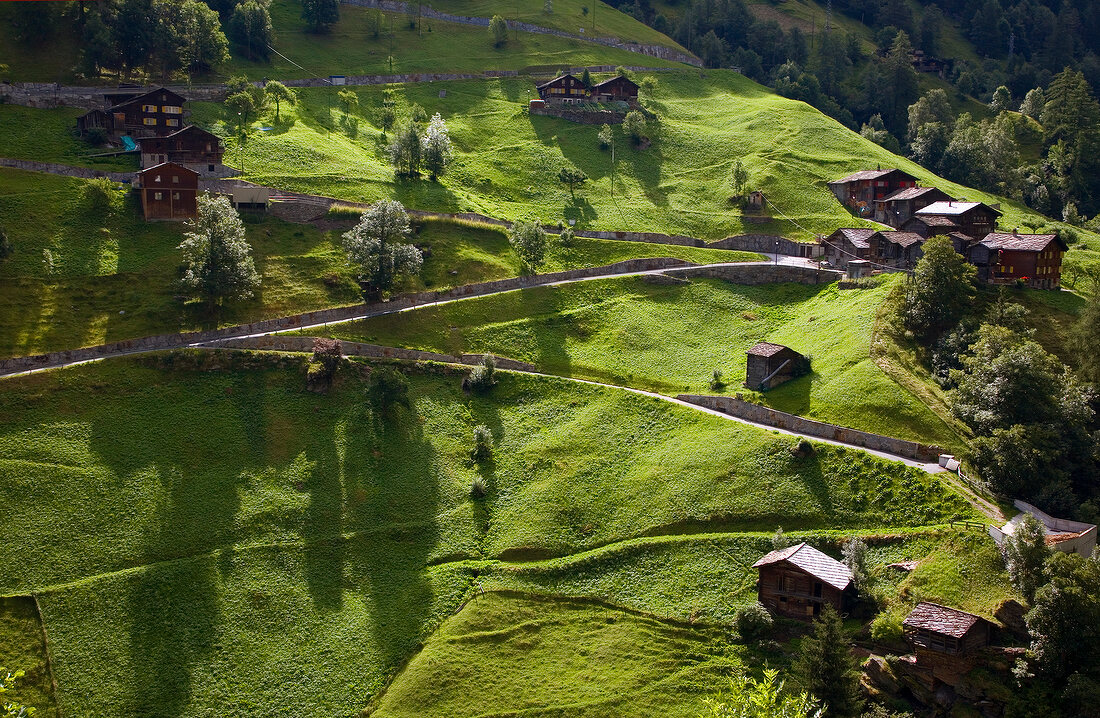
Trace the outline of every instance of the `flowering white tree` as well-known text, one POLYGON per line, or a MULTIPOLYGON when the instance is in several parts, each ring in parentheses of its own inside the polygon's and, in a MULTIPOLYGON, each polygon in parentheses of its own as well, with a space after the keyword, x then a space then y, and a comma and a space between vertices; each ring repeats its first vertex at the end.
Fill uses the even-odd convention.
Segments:
POLYGON ((433 180, 444 173, 452 158, 453 152, 446 124, 438 112, 432 116, 421 142, 423 163, 433 180))
POLYGON ((343 235, 343 243, 349 262, 357 268, 359 280, 365 284, 368 295, 376 297, 392 287, 397 278, 402 275, 411 276, 419 273, 423 262, 422 254, 415 246, 399 241, 407 238, 411 233, 408 215, 400 202, 392 200, 382 200, 365 212, 357 226, 343 235))
POLYGON ((214 305, 223 298, 244 299, 251 297, 262 281, 251 256, 251 248, 246 240, 244 226, 237 212, 225 196, 215 196, 205 192, 198 197, 196 219, 188 223, 188 231, 179 247, 184 256, 186 267, 182 280, 184 285, 195 290, 214 305))

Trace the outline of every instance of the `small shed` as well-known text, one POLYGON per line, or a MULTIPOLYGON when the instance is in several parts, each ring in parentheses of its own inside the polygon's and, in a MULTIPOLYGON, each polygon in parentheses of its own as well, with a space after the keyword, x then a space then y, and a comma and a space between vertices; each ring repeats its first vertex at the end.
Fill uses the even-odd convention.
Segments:
POLYGON ((785 346, 766 342, 759 342, 747 351, 747 361, 745 387, 762 391, 773 388, 799 375, 804 367, 806 359, 803 355, 785 346))
POLYGON ((246 185, 241 186, 234 186, 231 191, 231 199, 235 208, 239 210, 247 210, 263 212, 266 211, 270 197, 270 188, 262 186, 246 185))
POLYGON ((952 656, 962 655, 989 644, 992 624, 979 616, 930 602, 920 602, 902 622, 905 637, 918 653, 918 662, 920 662, 920 654, 925 651, 952 656))
POLYGON ((639 86, 628 78, 621 76, 616 76, 608 80, 595 84, 590 91, 594 100, 598 102, 607 102, 620 101, 635 105, 638 99, 639 86))
POLYGON ((819 615, 823 605, 831 605, 838 611, 844 611, 855 598, 852 576, 847 566, 803 542, 790 547, 769 552, 752 565, 759 573, 757 586, 759 600, 763 605, 776 612, 790 617, 809 618, 819 615))

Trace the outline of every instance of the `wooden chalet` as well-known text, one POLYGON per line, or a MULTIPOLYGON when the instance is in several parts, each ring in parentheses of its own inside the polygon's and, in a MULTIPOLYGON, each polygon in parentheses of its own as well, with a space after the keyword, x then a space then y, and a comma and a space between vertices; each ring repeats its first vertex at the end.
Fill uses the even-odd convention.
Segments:
POLYGON ((940 216, 924 216, 915 214, 896 227, 900 230, 919 234, 927 239, 933 236, 958 232, 959 224, 953 218, 940 216))
POLYGON ((874 220, 892 227, 897 228, 912 216, 915 211, 939 201, 947 201, 951 199, 947 194, 934 187, 918 187, 914 186, 901 189, 874 203, 874 220))
POLYGON ((146 220, 184 220, 196 217, 197 211, 198 173, 184 166, 168 162, 138 172, 135 188, 140 194, 143 213, 146 220))
POLYGON ((759 601, 769 609, 785 616, 808 619, 819 615, 823 605, 832 605, 838 612, 846 609, 855 598, 854 587, 849 569, 842 563, 804 543, 770 552, 758 560, 753 566, 760 572, 757 585, 759 601))
POLYGON ((190 125, 165 136, 142 138, 139 142, 141 154, 141 167, 146 168, 169 162, 185 166, 204 176, 215 174, 221 166, 224 152, 220 139, 216 135, 197 127, 190 125))
POLYGON ((545 83, 536 86, 540 98, 548 103, 576 103, 589 100, 591 94, 582 81, 571 74, 566 74, 557 77, 545 83))
POLYGON ((996 284, 1012 283, 1020 281, 1035 289, 1056 289, 1060 287, 1060 274, 1062 258, 1068 247, 1056 234, 1021 234, 1015 229, 1010 233, 991 232, 979 241, 969 245, 966 252, 967 260, 978 268, 978 276, 980 280, 996 284))
MULTIPOLYGON (((997 209, 980 202, 960 202, 952 200, 936 202, 916 210, 913 215, 922 219, 935 218, 951 220, 956 225, 953 229, 975 239, 980 239, 995 230, 996 222, 1002 213, 997 209)), ((906 223, 901 226, 906 229, 906 223)))
POLYGON ((137 137, 157 136, 176 131, 183 126, 183 114, 186 98, 163 87, 124 99, 126 96, 107 96, 123 100, 105 110, 92 110, 76 119, 81 136, 93 128, 101 128, 111 136, 131 135, 137 137))
POLYGON ((912 269, 923 254, 922 247, 926 238, 917 233, 900 231, 880 231, 873 234, 868 240, 872 260, 878 264, 901 269, 912 269))
POLYGON ((865 260, 870 257, 870 247, 869 240, 876 230, 867 228, 840 228, 827 237, 819 241, 823 248, 823 257, 833 266, 843 269, 847 267, 849 261, 860 259, 865 260))
POLYGON ((976 615, 959 610, 928 602, 920 602, 902 622, 905 637, 918 653, 926 651, 948 655, 962 655, 989 644, 992 625, 986 620, 976 615))
POLYGON ((591 90, 591 98, 598 102, 610 102, 617 101, 626 102, 632 106, 637 105, 639 86, 628 78, 621 76, 616 76, 593 86, 591 90))
POLYGON ((805 362, 805 356, 785 346, 766 342, 759 342, 747 351, 747 361, 745 386, 750 389, 765 391, 794 378, 805 362))
POLYGON ((916 186, 916 177, 895 168, 862 171, 828 183, 829 188, 841 203, 865 217, 870 217, 875 210, 874 203, 902 189, 916 186))

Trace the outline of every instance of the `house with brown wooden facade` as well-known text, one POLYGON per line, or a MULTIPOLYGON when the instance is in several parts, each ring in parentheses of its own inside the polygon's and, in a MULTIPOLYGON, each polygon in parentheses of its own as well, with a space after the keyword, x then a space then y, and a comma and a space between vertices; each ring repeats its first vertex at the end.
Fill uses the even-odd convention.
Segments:
POLYGON ((864 217, 870 218, 875 212, 875 202, 883 199, 899 190, 916 186, 916 177, 896 168, 865 170, 828 183, 829 188, 841 203, 864 217))
POLYGON ((189 125, 173 133, 163 136, 141 138, 139 142, 142 168, 147 168, 169 162, 187 167, 197 172, 202 176, 216 176, 221 173, 224 150, 220 140, 216 135, 197 127, 189 125))
POLYGON ((856 598, 850 570, 842 563, 803 542, 794 546, 770 552, 753 564, 759 573, 757 586, 759 600, 764 606, 777 613, 791 617, 810 619, 820 614, 823 605, 831 605, 839 612, 845 611, 856 598))
POLYGON ((163 135, 173 132, 183 127, 184 105, 187 99, 163 86, 150 91, 125 99, 106 110, 92 110, 78 118, 77 125, 81 136, 93 128, 101 128, 110 136, 130 135, 136 137, 143 137, 163 135))
POLYGON ((535 86, 540 98, 547 103, 578 103, 590 100, 591 93, 581 80, 570 74, 564 74, 549 81, 535 86))
POLYGON ((198 173, 184 166, 168 162, 138 172, 135 187, 140 196, 144 218, 148 220, 182 220, 195 218, 197 211, 198 173))
POLYGON ((993 625, 982 617, 956 609, 929 602, 920 602, 902 622, 905 640, 912 646, 915 656, 915 666, 921 671, 917 674, 929 688, 934 689, 940 682, 956 686, 961 678, 975 666, 974 652, 990 643, 993 625))
POLYGON ((924 187, 914 186, 901 189, 875 202, 874 220, 892 227, 898 228, 918 210, 939 201, 947 201, 951 199, 947 194, 935 187, 924 187))
POLYGON ((948 234, 959 231, 959 223, 950 217, 936 216, 925 216, 914 214, 896 228, 900 230, 919 234, 927 239, 933 236, 948 234))
POLYGON ((1060 287, 1060 274, 1063 255, 1069 248, 1056 234, 1021 234, 1015 229, 1010 233, 990 232, 979 241, 969 245, 965 255, 970 263, 977 267, 979 280, 995 284, 1022 282, 1031 288, 1042 289, 1055 289, 1060 287))
POLYGON ((851 260, 866 260, 870 258, 870 237, 875 234, 876 230, 868 228, 840 228, 818 242, 822 245, 822 256, 833 266, 844 270, 851 260))
POLYGON ((806 358, 796 351, 782 345, 766 342, 759 342, 747 351, 747 358, 745 387, 755 390, 765 391, 794 378, 804 372, 806 358))
MULTIPOLYGON (((937 226, 948 226, 943 220, 950 220, 955 226, 947 231, 958 231, 976 240, 984 237, 995 230, 997 219, 1003 214, 997 209, 980 202, 963 202, 948 200, 933 203, 916 210, 913 215, 923 220, 934 218, 933 222, 938 222, 937 226)), ((921 232, 914 226, 911 231, 921 232)), ((902 228, 909 228, 908 222, 902 228)))
POLYGON ((899 269, 908 270, 914 268, 917 262, 923 255, 923 244, 926 239, 917 233, 901 231, 880 231, 875 233, 868 239, 870 260, 877 264, 899 269))
POLYGON ((597 102, 611 102, 618 101, 625 102, 634 107, 638 102, 639 86, 627 77, 617 76, 596 84, 591 89, 591 98, 597 102))

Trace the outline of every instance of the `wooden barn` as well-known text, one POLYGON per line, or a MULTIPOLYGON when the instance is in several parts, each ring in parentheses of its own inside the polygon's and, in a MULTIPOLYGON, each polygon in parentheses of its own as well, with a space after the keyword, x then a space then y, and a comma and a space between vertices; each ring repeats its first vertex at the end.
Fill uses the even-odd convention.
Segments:
POLYGON ((180 129, 183 125, 183 115, 186 98, 163 87, 137 95, 116 97, 122 101, 106 110, 92 110, 77 119, 78 130, 82 136, 91 128, 100 128, 115 137, 125 134, 140 137, 163 135, 180 129))
POLYGON ((982 617, 959 610, 928 602, 920 602, 903 621, 903 628, 905 637, 918 653, 926 651, 948 655, 962 655, 989 644, 992 625, 982 617))
POLYGON ((745 387, 755 390, 765 391, 792 379, 804 372, 807 358, 794 350, 784 346, 767 342, 759 342, 747 351, 747 361, 745 387))
POLYGON ((592 99, 598 102, 606 102, 619 101, 626 102, 632 106, 637 105, 639 86, 627 77, 617 76, 592 86, 591 92, 592 99))
POLYGON ((557 77, 547 82, 536 86, 540 98, 549 103, 576 103, 589 100, 591 94, 582 81, 571 74, 566 74, 557 77))
POLYGON ((959 231, 959 223, 950 217, 936 216, 924 216, 915 214, 897 226, 899 230, 918 234, 927 239, 933 236, 948 234, 959 231))
POLYGON ((224 152, 220 139, 216 135, 197 127, 190 125, 166 136, 141 138, 139 141, 142 169, 169 162, 185 166, 204 176, 215 174, 221 166, 224 152))
POLYGON ((857 212, 862 216, 870 218, 875 210, 874 203, 889 196, 899 190, 916 186, 916 177, 895 168, 862 171, 828 183, 829 188, 841 203, 857 212))
POLYGON ((872 260, 878 264, 901 269, 912 269, 923 254, 922 245, 926 239, 919 234, 901 231, 880 231, 873 234, 868 241, 872 260))
POLYGON ((818 241, 822 246, 822 256, 833 266, 842 269, 846 268, 849 261, 858 259, 865 260, 870 257, 870 247, 869 240, 876 230, 867 228, 840 228, 827 237, 818 241))
POLYGON ((1010 233, 989 233, 978 242, 970 244, 966 251, 967 260, 978 268, 978 278, 983 281, 1000 284, 1021 281, 1035 289, 1056 289, 1060 287, 1060 274, 1062 258, 1068 247, 1056 234, 1021 234, 1015 229, 1010 233))
POLYGON ((770 552, 758 560, 753 567, 758 569, 759 576, 757 585, 759 601, 769 609, 786 616, 809 619, 820 614, 823 605, 831 605, 839 612, 846 610, 856 597, 851 572, 844 564, 802 542, 794 546, 770 552))
POLYGON ((145 220, 182 220, 195 218, 197 211, 198 173, 186 167, 173 163, 164 163, 138 172, 135 188, 140 195, 145 220))
MULTIPOLYGON (((915 211, 913 217, 928 218, 938 218, 951 220, 955 225, 950 231, 957 230, 975 239, 980 239, 984 237, 995 229, 997 219, 1003 214, 995 208, 980 202, 959 202, 951 200, 933 203, 915 211)), ((915 227, 911 231, 919 231, 915 227)))
POLYGON ((917 210, 939 201, 946 201, 951 199, 947 194, 934 187, 918 187, 914 186, 901 189, 875 202, 874 220, 895 228, 899 227, 914 214, 917 210))

